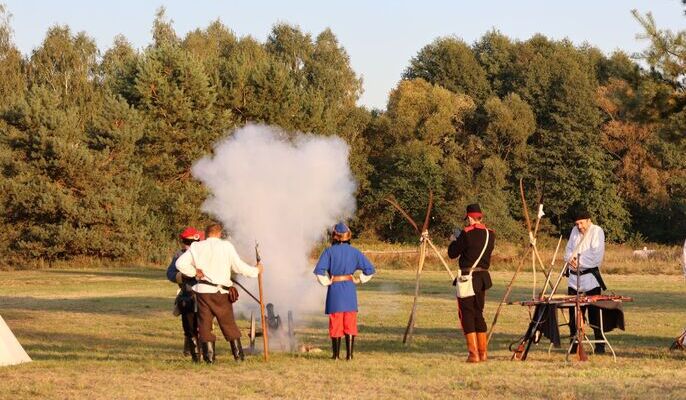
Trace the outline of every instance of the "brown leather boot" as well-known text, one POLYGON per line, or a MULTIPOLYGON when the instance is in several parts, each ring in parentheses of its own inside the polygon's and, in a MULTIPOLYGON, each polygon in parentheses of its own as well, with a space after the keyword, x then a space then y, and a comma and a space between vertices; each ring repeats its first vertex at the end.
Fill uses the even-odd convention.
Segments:
POLYGON ((478 363, 480 360, 478 351, 478 347, 477 336, 476 332, 473 332, 465 334, 469 355, 466 361, 469 363, 478 363))
POLYGON ((487 336, 486 332, 478 332, 476 333, 477 337, 478 349, 479 358, 481 362, 487 361, 487 347, 488 343, 487 336))

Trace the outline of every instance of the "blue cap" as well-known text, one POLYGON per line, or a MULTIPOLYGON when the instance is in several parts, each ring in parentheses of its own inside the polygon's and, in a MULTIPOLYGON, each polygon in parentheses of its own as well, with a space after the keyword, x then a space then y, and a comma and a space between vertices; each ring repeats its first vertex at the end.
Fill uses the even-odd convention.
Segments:
POLYGON ((334 230, 336 233, 343 234, 349 232, 350 232, 350 230, 346 224, 342 222, 339 222, 339 223, 335 225, 334 230))

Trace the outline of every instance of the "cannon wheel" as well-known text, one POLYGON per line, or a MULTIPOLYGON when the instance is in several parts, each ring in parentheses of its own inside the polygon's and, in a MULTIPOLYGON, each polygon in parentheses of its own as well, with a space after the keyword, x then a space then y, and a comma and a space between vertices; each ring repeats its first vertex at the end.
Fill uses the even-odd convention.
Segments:
POLYGON ((293 316, 292 311, 288 310, 288 335, 290 351, 292 352, 295 351, 294 327, 293 316))
POLYGON ((255 318, 253 313, 251 311, 250 324, 249 338, 250 340, 250 349, 251 353, 254 353, 255 349, 256 331, 256 323, 255 318))

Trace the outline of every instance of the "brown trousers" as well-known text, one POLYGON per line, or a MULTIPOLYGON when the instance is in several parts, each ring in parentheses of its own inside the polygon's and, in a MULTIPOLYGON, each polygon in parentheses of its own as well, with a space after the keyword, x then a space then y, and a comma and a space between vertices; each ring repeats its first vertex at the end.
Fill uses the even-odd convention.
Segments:
POLYGON ((212 332, 212 325, 213 317, 216 317, 221 331, 227 341, 239 339, 241 335, 235 321, 232 305, 229 300, 228 294, 222 294, 218 293, 197 293, 199 329, 200 342, 214 342, 217 338, 212 332))

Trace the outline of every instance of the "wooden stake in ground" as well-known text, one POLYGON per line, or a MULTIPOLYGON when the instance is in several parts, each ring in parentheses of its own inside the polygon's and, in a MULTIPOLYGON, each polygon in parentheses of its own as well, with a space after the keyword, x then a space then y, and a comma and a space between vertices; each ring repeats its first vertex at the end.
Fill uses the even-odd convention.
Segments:
POLYGON ((416 232, 420 235, 419 240, 420 244, 419 251, 419 259, 416 274, 415 289, 413 303, 407 326, 403 338, 403 343, 406 344, 411 340, 416 320, 416 315, 420 284, 420 278, 425 262, 428 244, 438 257, 450 276, 451 280, 455 279, 454 275, 450 269, 447 263, 433 243, 430 238, 428 229, 430 220, 430 215, 433 204, 433 195, 430 191, 428 204, 423 226, 421 230, 412 218, 394 199, 390 197, 385 200, 399 211, 408 222, 412 225, 416 232))

